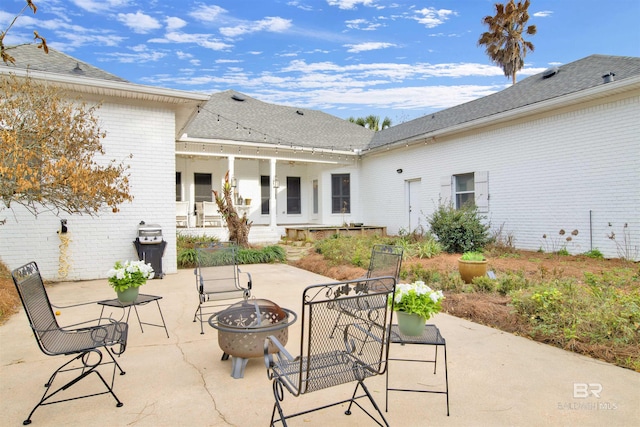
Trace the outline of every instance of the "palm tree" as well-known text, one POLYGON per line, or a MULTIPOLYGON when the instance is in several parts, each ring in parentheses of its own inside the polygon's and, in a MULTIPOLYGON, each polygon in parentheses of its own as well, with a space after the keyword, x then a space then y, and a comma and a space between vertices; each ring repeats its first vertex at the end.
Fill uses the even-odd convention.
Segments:
POLYGON ((483 33, 478 41, 478 45, 486 46, 486 53, 494 63, 502 68, 506 77, 511 77, 514 85, 516 81, 516 74, 523 66, 527 51, 534 52, 534 45, 530 42, 523 39, 523 33, 530 35, 535 35, 537 30, 535 25, 525 26, 529 19, 528 8, 531 0, 517 1, 511 0, 504 5, 499 3, 495 4, 496 16, 487 16, 483 18, 483 23, 489 26, 489 31, 483 33))
POLYGON ((354 123, 372 130, 377 131, 390 127, 392 123, 388 117, 385 117, 382 123, 382 125, 380 128, 380 117, 378 116, 370 115, 364 118, 361 117, 357 118, 349 117, 347 121, 354 123))

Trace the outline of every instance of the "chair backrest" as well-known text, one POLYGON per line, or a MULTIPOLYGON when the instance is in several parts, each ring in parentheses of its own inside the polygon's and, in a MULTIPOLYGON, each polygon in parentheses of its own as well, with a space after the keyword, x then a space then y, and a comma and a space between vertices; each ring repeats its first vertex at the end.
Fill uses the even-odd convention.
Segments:
POLYGON ((393 277, 398 281, 400 272, 403 255, 403 248, 399 246, 385 245, 373 245, 369 268, 367 272, 367 278, 387 276, 393 277))
POLYGON ((64 334, 58 324, 36 263, 31 262, 12 271, 12 277, 16 287, 35 337, 41 350, 46 354, 58 354, 51 347, 57 340, 62 339, 64 334))
POLYGON ((306 393, 384 373, 386 369, 392 308, 388 306, 387 301, 394 291, 396 282, 393 277, 378 277, 369 279, 364 279, 310 286, 305 289, 303 295, 302 332, 300 357, 300 393, 306 393), (342 304, 359 307, 347 321, 339 324, 340 308, 342 304), (335 334, 334 327, 337 323, 339 332, 335 334))
POLYGON ((180 201, 176 202, 176 216, 179 217, 187 217, 189 212, 189 202, 187 201, 180 201))
POLYGON ((196 246, 196 276, 200 294, 219 294, 219 299, 237 298, 243 293, 239 283, 239 276, 237 258, 238 246, 229 242, 215 242, 211 243, 201 244, 196 246))
POLYGON ((209 202, 205 201, 204 203, 203 201, 203 211, 205 216, 218 216, 220 215, 218 209, 217 203, 213 202, 209 202))

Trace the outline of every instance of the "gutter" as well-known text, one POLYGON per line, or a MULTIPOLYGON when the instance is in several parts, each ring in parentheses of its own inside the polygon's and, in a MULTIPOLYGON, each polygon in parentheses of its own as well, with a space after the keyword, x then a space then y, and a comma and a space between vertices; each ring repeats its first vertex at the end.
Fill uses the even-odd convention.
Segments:
POLYGON ((140 95, 138 99, 158 101, 157 97, 162 98, 160 102, 172 104, 187 104, 192 103, 195 105, 200 102, 209 100, 209 95, 199 93, 141 85, 128 82, 123 82, 85 77, 79 78, 74 76, 49 72, 35 71, 31 71, 21 68, 11 69, 7 72, 7 67, 3 69, 0 74, 13 74, 20 77, 29 77, 40 80, 43 80, 73 87, 74 90, 81 92, 98 93, 106 95, 114 95, 126 98, 132 98, 132 94, 140 95), (85 90, 81 87, 96 89, 93 92, 85 90), (105 92, 109 90, 116 92, 116 94, 110 94, 105 92))

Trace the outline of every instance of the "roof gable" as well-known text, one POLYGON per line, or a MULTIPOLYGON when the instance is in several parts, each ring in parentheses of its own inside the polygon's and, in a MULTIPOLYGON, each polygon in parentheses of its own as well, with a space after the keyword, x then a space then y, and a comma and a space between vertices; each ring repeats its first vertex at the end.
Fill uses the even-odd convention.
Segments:
POLYGON ((186 129, 187 137, 285 145, 343 150, 363 149, 369 144, 374 132, 361 126, 320 111, 279 105, 263 102, 244 94, 231 90, 213 94, 205 105, 200 108, 199 113, 186 129))

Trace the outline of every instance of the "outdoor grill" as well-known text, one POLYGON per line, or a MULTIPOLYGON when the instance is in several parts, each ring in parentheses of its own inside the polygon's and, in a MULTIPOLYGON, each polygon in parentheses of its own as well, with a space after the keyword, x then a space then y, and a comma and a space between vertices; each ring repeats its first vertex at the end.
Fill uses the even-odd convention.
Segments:
MULTIPOLYGON (((293 311, 280 307, 268 299, 252 299, 239 302, 218 313, 213 314, 209 319, 209 325, 218 330, 218 342, 220 347, 224 352, 232 357, 232 378, 242 378, 249 358, 263 357, 264 353, 264 341, 267 336, 274 335, 285 346, 288 340, 288 326, 294 323, 298 317, 293 311)), ((274 353, 279 350, 270 343, 269 352, 274 353)))
POLYGON ((141 244, 160 244, 163 240, 162 229, 160 225, 156 224, 146 224, 143 220, 138 226, 138 239, 141 244))
POLYGON ((133 243, 136 249, 139 259, 150 264, 154 270, 154 278, 163 278, 162 257, 167 243, 164 241, 161 226, 157 224, 147 224, 142 220, 138 226, 137 237, 133 243))

